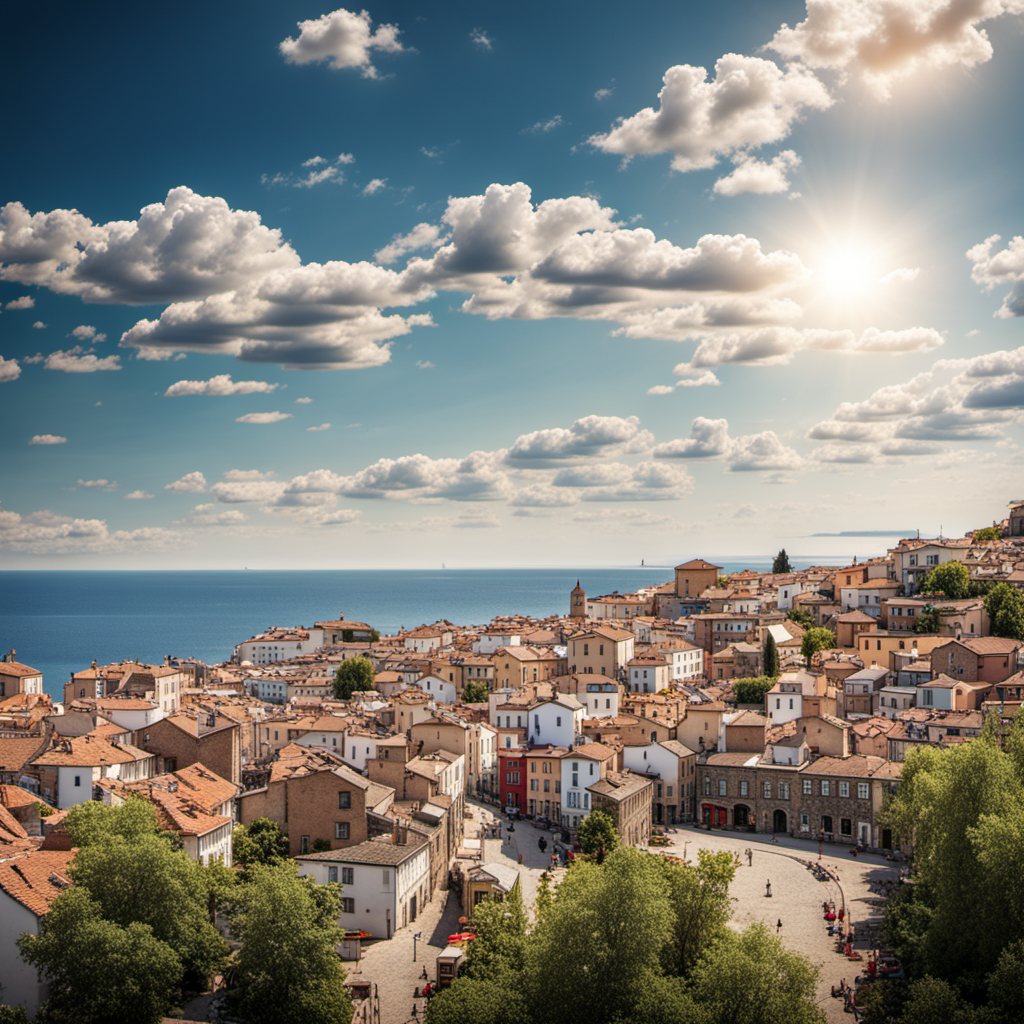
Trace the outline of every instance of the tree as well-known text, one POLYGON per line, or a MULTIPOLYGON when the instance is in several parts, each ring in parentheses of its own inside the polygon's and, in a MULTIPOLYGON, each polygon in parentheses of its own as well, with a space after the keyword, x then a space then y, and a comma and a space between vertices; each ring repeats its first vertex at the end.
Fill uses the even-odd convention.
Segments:
POLYGON ((124 926, 104 919, 99 906, 84 887, 75 886, 59 894, 42 920, 39 935, 24 934, 17 942, 24 959, 37 968, 49 984, 49 994, 39 1018, 51 1024, 122 1024, 126 1021, 154 1024, 161 1019, 175 996, 182 973, 182 963, 169 945, 155 937, 150 926, 136 922, 124 926))
POLYGON ((762 650, 763 674, 768 677, 777 678, 780 673, 780 659, 777 645, 773 635, 770 631, 766 631, 765 638, 762 650))
POLYGON ((288 858, 290 849, 288 837, 282 833, 278 822, 264 817, 254 819, 248 826, 239 824, 234 830, 232 847, 235 861, 247 868, 255 864, 274 864, 288 858))
POLYGON ((724 851, 715 853, 701 849, 698 854, 698 863, 693 865, 661 860, 665 888, 674 916, 670 941, 663 949, 662 962, 668 974, 688 976, 694 964, 727 924, 731 913, 729 886, 735 874, 735 866, 731 853, 724 851))
POLYGON ((300 1021, 304 1024, 350 1024, 352 1013, 351 1001, 343 984, 346 975, 333 948, 343 937, 337 925, 340 886, 334 885, 317 886, 312 880, 299 878, 295 864, 254 865, 250 881, 244 887, 231 925, 241 943, 231 997, 232 1011, 251 1024, 271 1024, 300 1021))
POLYGON ((801 652, 805 659, 808 667, 811 663, 812 659, 819 651, 834 648, 836 641, 835 635, 831 630, 821 627, 811 627, 804 635, 801 642, 801 652))
POLYGON ((143 838, 162 836, 172 845, 177 845, 178 838, 176 834, 163 832, 159 826, 154 805, 140 796, 132 794, 121 806, 114 807, 92 800, 72 806, 65 819, 65 826, 73 845, 79 848, 116 841, 134 843, 143 838))
POLYGON ((939 609, 930 604, 926 604, 915 622, 914 628, 915 632, 930 634, 938 633, 941 625, 941 617, 939 609))
POLYGON ((919 581, 917 587, 918 593, 942 593, 950 600, 962 600, 970 596, 971 584, 969 569, 958 561, 953 560, 933 567, 919 581))
POLYGON ((793 573, 793 569, 787 554, 785 548, 781 548, 773 560, 771 572, 775 574, 793 573))
POLYGON ((619 834, 612 817, 604 811, 594 810, 580 823, 578 830, 578 840, 583 853, 594 857, 599 865, 605 857, 619 846, 619 834))
POLYGON ((972 531, 973 538, 976 542, 993 541, 1001 540, 1002 534, 1002 529, 998 526, 994 526, 987 527, 972 531))
POLYGON ((1024 599, 1018 591, 1014 590, 1002 602, 992 623, 992 631, 995 636, 1018 640, 1024 640, 1024 599))
POLYGON ((814 624, 813 614, 808 610, 803 608, 793 607, 788 611, 787 618, 806 629, 812 628, 814 624))
POLYGON ((425 1024, 531 1024, 531 1019, 527 1012, 524 998, 518 990, 506 987, 498 980, 459 976, 449 988, 441 991, 428 1003, 425 1024))
POLYGON ((825 1014, 816 1006, 815 987, 817 971, 800 955, 788 949, 758 922, 739 934, 726 929, 695 967, 693 979, 693 993, 703 1012, 701 1024, 824 1024, 825 1014))
POLYGON ((477 978, 494 978, 508 973, 519 974, 523 969, 526 946, 528 919, 518 887, 505 900, 483 899, 474 907, 468 929, 477 936, 468 946, 462 970, 467 976, 477 978))
POLYGON ((738 704, 757 704, 763 707, 765 694, 775 685, 776 679, 770 676, 749 677, 737 679, 733 684, 733 692, 738 704))
POLYGON ((465 703, 485 703, 488 699, 489 692, 486 682, 475 680, 471 680, 466 683, 462 691, 461 700, 465 703))
POLYGON ((911 983, 908 988, 907 997, 902 1015, 899 1019, 899 1024, 934 1024, 938 1021, 951 1022, 955 1024, 969 1024, 973 1018, 972 1008, 967 1005, 954 987, 944 979, 926 976, 911 983))
POLYGON ((119 838, 80 849, 69 869, 73 881, 91 897, 103 919, 125 929, 136 922, 148 926, 154 937, 167 945, 181 962, 181 985, 187 989, 202 989, 210 975, 223 965, 229 949, 211 922, 209 910, 211 888, 206 869, 156 836, 144 836, 131 844, 119 838))
POLYGON ((375 674, 373 664, 369 659, 362 657, 353 657, 342 662, 336 671, 334 685, 334 695, 336 699, 345 701, 350 700, 353 693, 373 690, 375 674))

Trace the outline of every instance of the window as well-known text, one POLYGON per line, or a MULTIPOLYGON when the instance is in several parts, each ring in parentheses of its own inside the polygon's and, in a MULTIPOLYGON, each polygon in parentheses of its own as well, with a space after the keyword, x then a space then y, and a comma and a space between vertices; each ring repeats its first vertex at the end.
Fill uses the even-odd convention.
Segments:
POLYGON ((556 727, 561 727, 561 723, 562 721, 561 716, 556 716, 556 727))
POLYGON ((338 795, 338 805, 339 809, 351 809, 351 793, 347 791, 341 791, 338 795))
POLYGON ((355 903, 354 898, 348 897, 342 897, 340 901, 341 905, 341 913, 346 914, 355 914, 355 903))
POLYGON ((849 796, 849 782, 840 781, 838 784, 838 795, 845 798, 849 796))
POLYGON ((589 645, 586 643, 584 643, 583 648, 583 652, 584 656, 588 656, 589 652, 589 645))
POLYGON ((336 883, 338 880, 338 869, 336 866, 328 867, 328 883, 336 883))
POLYGON ((723 797, 727 795, 727 783, 726 779, 718 779, 718 795, 723 797))
POLYGON ((703 781, 703 785, 704 795, 711 795, 711 781, 709 777, 705 776, 703 781))
POLYGON ((820 785, 820 791, 821 795, 826 797, 831 795, 831 790, 830 781, 826 780, 821 780, 820 785))
POLYGON ((579 778, 578 773, 574 771, 572 774, 572 780, 571 785, 574 787, 578 787, 579 783, 579 778))
POLYGON ((869 798, 869 784, 866 782, 859 782, 857 785, 858 799, 865 800, 869 798))
POLYGON ((350 827, 348 822, 337 822, 335 825, 335 838, 338 840, 345 840, 349 839, 350 827))
POLYGON ((669 799, 673 797, 673 786, 669 784, 666 788, 666 795, 669 799))
POLYGON ((771 781, 763 781, 762 788, 763 796, 766 800, 771 798, 771 781))
POLYGON ((801 813, 800 818, 800 825, 801 831, 809 831, 809 817, 807 813, 801 813))
POLYGON ((309 835, 305 835, 300 837, 300 853, 305 854, 309 852, 309 835))
POLYGON ((812 780, 808 779, 803 779, 802 791, 804 795, 812 795, 813 789, 813 785, 812 780))
POLYGON ((560 780, 555 780, 555 786, 554 790, 556 794, 561 792, 560 785, 560 780))
POLYGON ((531 773, 535 773, 537 769, 537 763, 538 762, 534 761, 530 763, 530 769, 531 773))
POLYGON ((792 696, 790 699, 789 697, 789 709, 793 709, 794 704, 792 696))
POLYGON ((749 797, 749 783, 745 780, 741 780, 739 786, 739 795, 742 797, 749 797))
POLYGON ((354 869, 351 867, 342 867, 341 872, 341 882, 345 885, 350 885, 354 884, 354 869))
POLYGON ((534 792, 538 791, 538 780, 534 779, 530 779, 530 790, 534 792))
POLYGON ((850 819, 842 818, 840 822, 840 834, 843 836, 852 836, 852 823, 850 819))
POLYGON ((781 800, 790 800, 790 784, 787 782, 778 782, 778 798, 781 800))
POLYGON ((550 792, 550 780, 545 779, 544 782, 544 792, 550 792))
POLYGON ((81 776, 76 775, 74 778, 74 786, 77 787, 81 786, 81 776))

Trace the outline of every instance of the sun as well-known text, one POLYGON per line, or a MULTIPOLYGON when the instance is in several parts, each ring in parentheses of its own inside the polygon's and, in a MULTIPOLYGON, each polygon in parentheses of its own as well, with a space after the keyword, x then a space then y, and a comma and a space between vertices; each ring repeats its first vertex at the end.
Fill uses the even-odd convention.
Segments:
POLYGON ((862 245, 849 245, 836 248, 824 253, 814 271, 814 278, 822 289, 837 297, 855 297, 867 293, 878 281, 880 274, 876 255, 867 247, 862 245))

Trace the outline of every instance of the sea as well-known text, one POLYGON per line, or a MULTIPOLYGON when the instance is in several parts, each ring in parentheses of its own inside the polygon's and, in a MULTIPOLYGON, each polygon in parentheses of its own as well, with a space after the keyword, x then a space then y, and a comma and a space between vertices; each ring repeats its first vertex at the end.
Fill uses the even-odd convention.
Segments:
MULTIPOLYGON (((486 624, 497 615, 522 614, 538 617, 568 613, 570 592, 578 579, 589 596, 627 592, 672 580, 672 566, 583 568, 534 568, 379 570, 244 570, 116 571, 82 570, 0 571, 0 654, 16 650, 16 660, 42 671, 45 691, 58 701, 71 674, 87 668, 94 659, 101 664, 128 659, 160 664, 166 654, 215 664, 230 658, 235 645, 272 626, 297 626, 340 617, 368 623, 385 635, 443 618, 459 625, 486 624)), ((746 568, 768 570, 771 559, 742 561, 716 560, 726 573, 746 568)))

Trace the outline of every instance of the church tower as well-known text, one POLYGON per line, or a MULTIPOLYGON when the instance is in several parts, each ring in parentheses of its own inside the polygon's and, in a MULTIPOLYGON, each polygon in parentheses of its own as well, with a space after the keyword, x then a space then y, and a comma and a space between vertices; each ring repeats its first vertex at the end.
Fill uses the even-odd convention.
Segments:
POLYGON ((570 609, 569 614, 571 618, 578 619, 587 619, 587 604, 585 592, 580 585, 578 579, 576 586, 571 592, 570 609))

